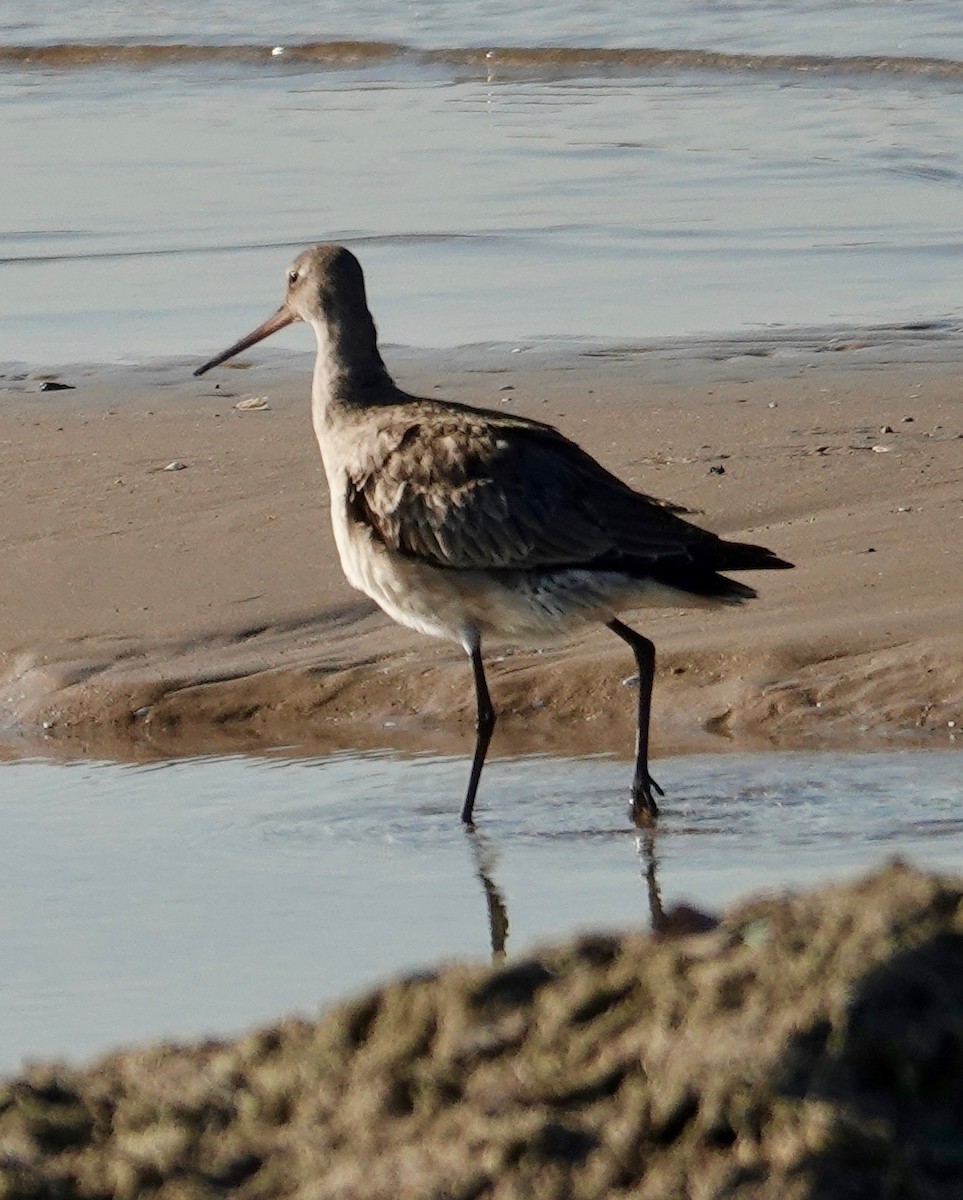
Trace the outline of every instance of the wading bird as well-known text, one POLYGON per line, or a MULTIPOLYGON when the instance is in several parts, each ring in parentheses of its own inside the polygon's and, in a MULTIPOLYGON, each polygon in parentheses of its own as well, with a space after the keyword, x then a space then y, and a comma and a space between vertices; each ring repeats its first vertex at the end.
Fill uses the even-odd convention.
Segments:
POLYGON ((345 247, 327 244, 304 250, 288 268, 285 302, 262 325, 193 372, 198 376, 295 321, 311 324, 318 342, 312 394, 313 423, 329 486, 333 530, 343 570, 350 584, 371 597, 395 622, 461 644, 471 661, 477 704, 476 743, 461 820, 471 825, 478 784, 496 719, 484 672, 482 644, 488 636, 525 644, 557 637, 589 622, 600 622, 630 646, 638 668, 636 764, 632 788, 632 816, 643 825, 659 812, 654 794, 664 795, 648 771, 648 740, 655 657, 654 643, 617 619, 620 611, 648 606, 738 604, 757 595, 754 590, 719 573, 792 566, 764 547, 725 540, 686 521, 669 506, 630 488, 552 426, 530 419, 407 394, 394 384, 380 355, 360 264, 345 247))

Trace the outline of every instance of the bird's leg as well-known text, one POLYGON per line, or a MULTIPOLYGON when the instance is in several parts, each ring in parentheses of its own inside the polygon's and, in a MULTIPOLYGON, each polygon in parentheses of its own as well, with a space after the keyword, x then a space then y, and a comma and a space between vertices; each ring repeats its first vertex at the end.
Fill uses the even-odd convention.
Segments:
POLYGON ((647 823, 658 814, 658 808, 653 792, 663 797, 664 793, 648 772, 648 749, 651 703, 655 665, 655 648, 652 642, 618 620, 614 618, 606 625, 632 648, 636 661, 639 676, 636 751, 636 765, 632 788, 632 815, 636 822, 647 823))
POLYGON ((496 716, 487 686, 479 641, 475 641, 469 648, 475 686, 477 713, 475 748, 467 792, 461 815, 462 821, 467 825, 473 825, 472 815, 475 799, 487 751, 496 722, 496 716))

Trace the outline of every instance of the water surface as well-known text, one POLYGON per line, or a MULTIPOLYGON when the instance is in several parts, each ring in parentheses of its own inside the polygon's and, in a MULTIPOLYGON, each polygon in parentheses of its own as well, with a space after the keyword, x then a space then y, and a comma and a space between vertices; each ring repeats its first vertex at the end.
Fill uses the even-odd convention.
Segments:
POLYGON ((495 760, 486 769, 475 838, 461 829, 457 814, 467 769, 465 760, 338 755, 327 759, 235 758, 184 760, 141 768, 93 763, 12 762, 0 767, 0 1069, 12 1069, 26 1057, 58 1055, 76 1059, 137 1038, 227 1033, 293 1010, 309 1012, 390 976, 456 959, 486 960, 505 920, 510 955, 586 927, 649 928, 653 909, 684 901, 712 910, 743 894, 846 877, 898 854, 919 865, 958 871, 963 850, 963 785, 955 752, 686 756, 658 762, 658 777, 669 795, 657 834, 647 842, 628 823, 625 811, 628 764, 601 758, 495 760))
MULTIPOLYGON (((736 331, 761 326, 961 319, 959 206, 963 172, 963 29, 950 2, 737 4, 664 0, 536 5, 291 4, 281 17, 261 4, 144 7, 128 3, 30 5, 15 0, 0 24, 0 155, 5 163, 0 214, 0 360, 43 365, 209 354, 262 318, 279 302, 283 268, 296 249, 321 239, 347 240, 362 255, 382 336, 389 342, 432 347, 553 336, 628 338, 736 331), (338 38, 366 42, 346 53, 338 38)), ((305 346, 304 330, 279 335, 291 346, 305 346)))
POLYGON ((407 0, 293 0, 275 8, 253 0, 213 0, 201 6, 182 0, 169 0, 160 7, 131 0, 50 0, 41 7, 22 0, 8 0, 0 20, 0 33, 6 41, 35 45, 56 42, 99 42, 110 40, 189 43, 260 41, 272 46, 287 41, 357 38, 402 41, 431 47, 461 45, 650 46, 705 47, 762 52, 800 52, 802 48, 826 54, 949 55, 963 48, 963 34, 954 0, 732 0, 639 0, 629 6, 621 0, 537 0, 521 6, 511 0, 450 0, 445 4, 417 4, 407 0))

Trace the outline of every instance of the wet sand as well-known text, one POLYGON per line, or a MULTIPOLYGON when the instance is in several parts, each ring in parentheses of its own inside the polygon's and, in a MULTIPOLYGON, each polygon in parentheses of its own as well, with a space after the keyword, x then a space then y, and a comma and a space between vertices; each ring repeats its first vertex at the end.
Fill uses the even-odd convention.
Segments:
MULTIPOLYGON (((0 717, 15 751, 42 734, 46 751, 87 752, 121 759, 286 744, 308 748, 395 746, 468 752, 473 709, 469 671, 460 650, 397 628, 345 585, 331 539, 324 479, 308 419, 309 358, 261 354, 195 382, 185 361, 142 368, 8 368, 0 379, 0 470, 5 481, 5 570, 0 578, 0 717), (77 386, 74 391, 40 391, 46 373, 77 386), (267 408, 241 411, 236 403, 266 396, 267 408)), ((505 409, 553 422, 632 484, 689 507, 699 521, 723 535, 762 542, 798 564, 796 571, 752 576, 761 598, 741 609, 716 612, 649 610, 629 617, 656 642, 659 658, 653 729, 654 753, 737 747, 952 743, 963 720, 963 504, 963 404, 958 396, 963 337, 936 328, 767 332, 744 341, 690 340, 661 345, 484 347, 450 352, 384 352, 397 381, 414 392, 505 409)), ((501 714, 492 752, 631 750, 630 659, 619 641, 601 629, 540 652, 488 646, 492 695, 501 714)))

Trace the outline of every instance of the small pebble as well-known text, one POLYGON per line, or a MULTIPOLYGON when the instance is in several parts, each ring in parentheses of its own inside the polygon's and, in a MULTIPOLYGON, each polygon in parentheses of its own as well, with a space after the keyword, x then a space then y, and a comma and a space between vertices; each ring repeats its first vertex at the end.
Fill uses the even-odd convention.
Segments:
POLYGON ((267 396, 251 397, 239 401, 233 406, 236 410, 245 411, 266 410, 270 407, 267 396))
POLYGON ((880 434, 890 434, 894 432, 893 427, 887 424, 882 426, 880 430, 880 434))
POLYGON ((174 460, 166 465, 163 469, 165 471, 179 471, 185 469, 187 465, 182 460, 174 460))
POLYGON ((39 384, 39 391, 44 392, 67 390, 75 390, 75 385, 66 384, 61 382, 46 380, 39 384))
POLYGON ((777 402, 771 400, 768 404, 768 408, 773 409, 777 408, 778 406, 777 402))
POLYGON ((284 54, 284 47, 280 46, 276 46, 272 48, 271 52, 271 56, 278 57, 284 54))
POLYGON ((886 453, 891 451, 892 447, 885 445, 877 444, 872 446, 872 451, 876 453, 886 453))
POLYGON ((722 464, 717 464, 710 467, 708 474, 721 475, 725 474, 725 468, 722 464))

